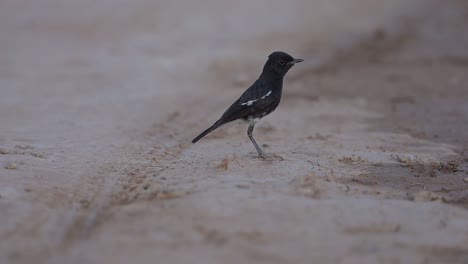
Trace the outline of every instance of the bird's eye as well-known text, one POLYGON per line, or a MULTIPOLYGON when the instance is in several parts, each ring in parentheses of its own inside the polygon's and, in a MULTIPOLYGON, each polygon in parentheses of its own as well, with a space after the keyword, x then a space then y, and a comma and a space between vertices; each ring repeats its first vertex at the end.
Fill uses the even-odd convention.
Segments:
POLYGON ((282 60, 278 63, 281 65, 285 65, 285 61, 283 60, 282 60))

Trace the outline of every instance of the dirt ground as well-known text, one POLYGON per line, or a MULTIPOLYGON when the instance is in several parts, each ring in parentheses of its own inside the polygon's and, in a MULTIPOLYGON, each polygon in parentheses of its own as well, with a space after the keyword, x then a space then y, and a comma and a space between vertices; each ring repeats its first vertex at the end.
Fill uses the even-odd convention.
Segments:
POLYGON ((468 4, 461 0, 402 0, 388 1, 356 0, 229 1, 197 0, 192 1, 108 0, 95 1, 9 0, 0 2, 0 222, 0 263, 345 263, 468 263, 468 4), (293 67, 285 79, 283 100, 277 110, 259 123, 253 134, 267 152, 279 155, 285 160, 259 160, 243 126, 225 126, 194 145, 189 141, 213 123, 259 74, 269 52, 283 50, 306 61, 293 67))

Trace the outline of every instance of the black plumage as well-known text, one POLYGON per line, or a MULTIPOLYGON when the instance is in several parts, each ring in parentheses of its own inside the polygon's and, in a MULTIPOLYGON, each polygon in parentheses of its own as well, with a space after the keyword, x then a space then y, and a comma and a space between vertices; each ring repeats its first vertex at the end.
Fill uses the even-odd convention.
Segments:
POLYGON ((303 61, 302 59, 296 59, 284 52, 277 51, 269 55, 268 59, 259 78, 226 110, 219 120, 215 122, 212 126, 193 139, 192 143, 195 143, 203 137, 217 128, 227 123, 240 119, 249 123, 248 132, 249 139, 251 140, 260 156, 265 158, 265 154, 257 144, 252 135, 253 130, 256 122, 260 119, 274 111, 280 102, 282 93, 283 80, 285 75, 292 66, 296 63, 303 61))

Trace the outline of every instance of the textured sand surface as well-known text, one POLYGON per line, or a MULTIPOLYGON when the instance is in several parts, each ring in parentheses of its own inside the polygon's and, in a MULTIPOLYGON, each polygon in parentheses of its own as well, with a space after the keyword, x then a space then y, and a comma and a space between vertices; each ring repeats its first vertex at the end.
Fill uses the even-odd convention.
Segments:
POLYGON ((200 0, 191 1, 107 0, 97 1, 11 0, 0 3, 0 198, 0 263, 422 263, 468 263, 468 5, 463 1, 383 1, 361 0, 226 1, 200 0), (277 110, 259 123, 253 134, 267 152, 279 155, 285 160, 259 160, 243 126, 224 126, 194 145, 189 141, 214 122, 258 75, 269 52, 281 49, 306 60, 292 69, 285 80, 283 100, 277 110))

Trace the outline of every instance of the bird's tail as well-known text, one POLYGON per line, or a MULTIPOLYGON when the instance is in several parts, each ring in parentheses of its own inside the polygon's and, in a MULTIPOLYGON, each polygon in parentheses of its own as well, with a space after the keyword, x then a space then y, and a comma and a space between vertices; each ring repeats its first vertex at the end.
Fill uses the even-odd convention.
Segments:
POLYGON ((214 130, 222 125, 223 125, 223 123, 219 121, 217 121, 210 127, 203 132, 194 139, 193 138, 192 143, 195 143, 208 134, 214 130))

